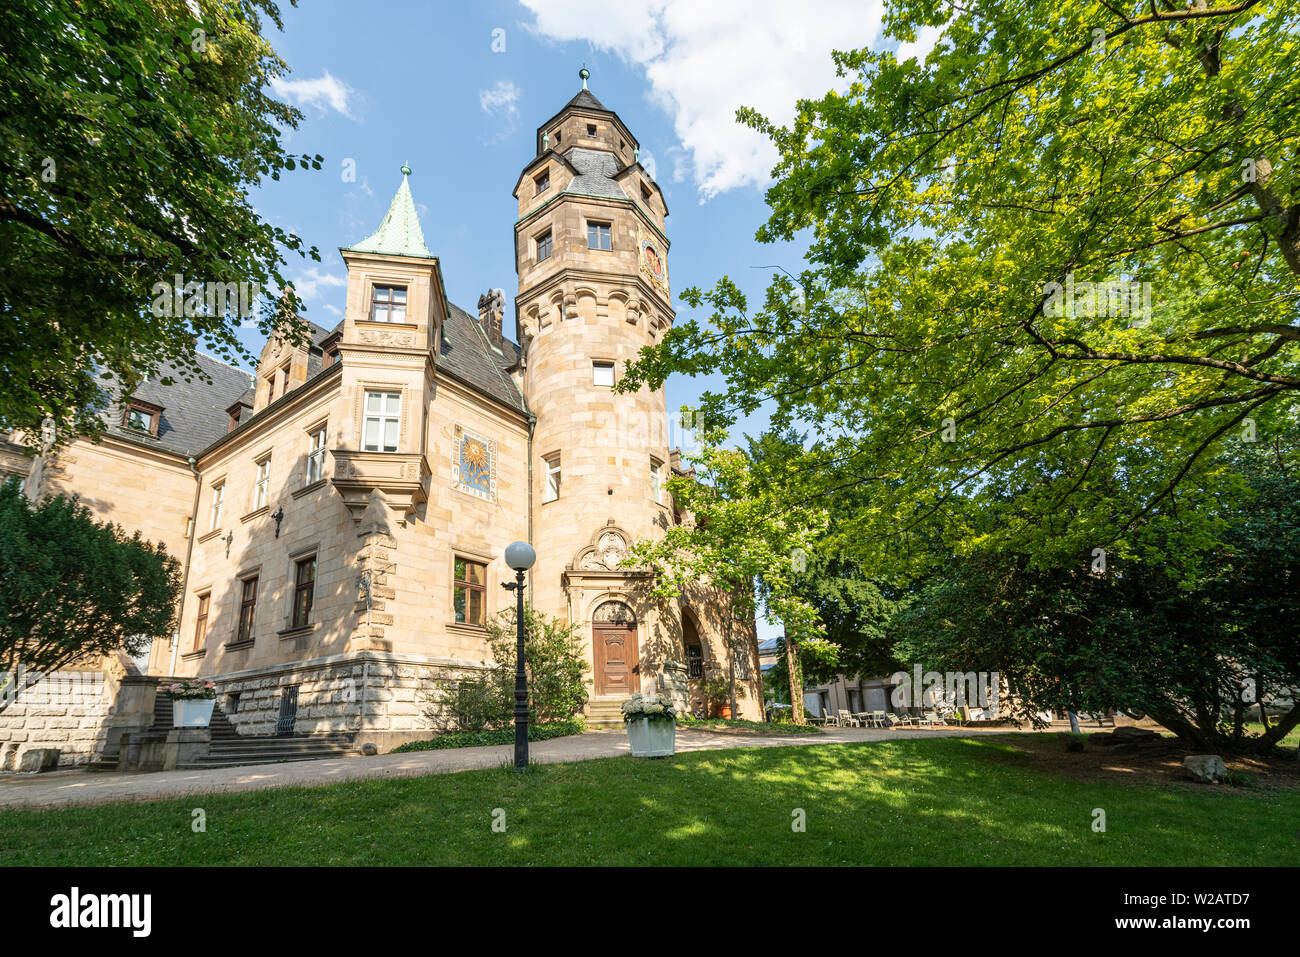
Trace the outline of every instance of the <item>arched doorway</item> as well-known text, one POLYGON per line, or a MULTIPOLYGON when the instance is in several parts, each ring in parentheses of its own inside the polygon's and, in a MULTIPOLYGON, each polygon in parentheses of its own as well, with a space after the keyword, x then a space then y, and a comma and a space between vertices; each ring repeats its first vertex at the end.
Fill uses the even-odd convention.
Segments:
POLYGON ((630 695, 640 690, 638 634, 635 615, 627 605, 618 601, 606 601, 595 610, 592 621, 593 661, 595 692, 598 696, 630 695))

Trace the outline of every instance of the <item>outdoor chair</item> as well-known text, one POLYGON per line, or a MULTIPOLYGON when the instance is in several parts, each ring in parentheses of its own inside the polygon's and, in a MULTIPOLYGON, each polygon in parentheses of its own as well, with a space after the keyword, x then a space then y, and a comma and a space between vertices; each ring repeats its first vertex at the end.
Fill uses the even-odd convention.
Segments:
POLYGON ((838 726, 843 727, 860 727, 861 723, 853 714, 846 710, 840 708, 838 718, 838 726))
POLYGON ((937 725, 943 723, 941 719, 936 712, 931 711, 923 713, 925 714, 916 720, 919 727, 928 727, 933 728, 937 725))
POLYGON ((883 711, 872 711, 867 713, 867 722, 871 727, 882 728, 886 726, 886 713, 883 711))
POLYGON ((914 720, 910 714, 904 713, 896 713, 888 715, 889 725, 893 727, 911 727, 914 720))

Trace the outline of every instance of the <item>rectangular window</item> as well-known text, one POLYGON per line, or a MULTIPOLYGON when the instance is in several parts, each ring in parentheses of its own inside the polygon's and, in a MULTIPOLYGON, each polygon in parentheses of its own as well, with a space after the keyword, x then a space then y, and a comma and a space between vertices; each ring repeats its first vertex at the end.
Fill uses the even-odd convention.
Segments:
POLYGON ((274 401, 275 397, 278 374, 273 371, 266 379, 268 388, 267 393, 267 403, 269 404, 274 401))
POLYGON ((378 322, 405 322, 407 295, 406 287, 375 286, 373 294, 370 320, 378 322))
POLYGON ((251 640, 254 634, 253 630, 258 584, 258 577, 254 576, 241 581, 241 594, 237 641, 251 640))
POLYGON ((128 410, 127 427, 132 430, 148 433, 153 433, 153 414, 143 409, 132 407, 128 410))
POLYGON ((210 592, 198 596, 198 611, 195 628, 193 650, 203 649, 206 636, 209 615, 210 601, 210 592))
POLYGON ((213 485, 210 518, 210 531, 221 528, 224 493, 224 484, 213 485))
POLYGON ((550 185, 549 176, 549 170, 543 172, 535 178, 535 196, 548 190, 550 185))
POLYGON ((486 565, 456 556, 454 566, 453 604, 456 622, 481 626, 485 625, 486 565))
POLYGON ((662 464, 652 461, 650 470, 653 501, 657 504, 663 504, 663 492, 662 485, 663 481, 662 472, 662 464))
POLYGON ((644 203, 649 203, 652 194, 648 186, 644 182, 641 185, 641 191, 644 203))
POLYGON ((588 245, 590 249, 607 250, 612 250, 611 235, 611 225, 607 223, 589 222, 587 227, 588 233, 588 245))
POLYGON ((309 453, 307 461, 307 483, 310 484, 320 480, 324 477, 324 459, 326 451, 327 435, 327 427, 323 425, 311 433, 309 453))
POLYGON ((688 678, 703 678, 703 655, 702 646, 697 643, 688 643, 686 647, 687 656, 688 678))
POLYGON ((615 384, 614 363, 610 362, 596 361, 593 364, 593 384, 597 386, 606 386, 611 387, 615 384))
POLYGON ((536 242, 537 246, 537 262, 541 262, 549 258, 552 252, 552 232, 548 231, 537 238, 536 242))
POLYGON ((400 432, 400 410, 401 398, 400 393, 388 392, 366 392, 363 440, 363 450, 374 452, 396 452, 398 448, 398 440, 400 432))
POLYGON ((257 477, 255 487, 255 494, 253 506, 254 510, 261 509, 267 505, 269 489, 270 465, 270 456, 257 464, 257 477))
POLYGON ((587 124, 586 128, 588 136, 593 137, 597 135, 597 126, 594 124, 587 124))
POLYGON ((292 627, 297 628, 304 627, 309 624, 312 605, 316 570, 316 556, 310 557, 296 562, 295 573, 294 598, 292 627))
POLYGON ((544 502, 556 501, 560 497, 561 465, 560 455, 545 459, 545 473, 544 502))

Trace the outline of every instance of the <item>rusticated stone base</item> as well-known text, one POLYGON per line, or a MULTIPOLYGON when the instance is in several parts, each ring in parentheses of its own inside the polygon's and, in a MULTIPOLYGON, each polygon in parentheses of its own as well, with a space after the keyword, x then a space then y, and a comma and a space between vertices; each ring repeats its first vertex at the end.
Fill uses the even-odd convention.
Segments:
POLYGON ((297 712, 292 733, 365 732, 385 733, 434 731, 436 722, 427 715, 439 693, 461 677, 478 674, 491 667, 491 662, 394 654, 372 649, 289 664, 213 676, 221 703, 230 721, 245 735, 275 735, 285 688, 298 687, 297 712))

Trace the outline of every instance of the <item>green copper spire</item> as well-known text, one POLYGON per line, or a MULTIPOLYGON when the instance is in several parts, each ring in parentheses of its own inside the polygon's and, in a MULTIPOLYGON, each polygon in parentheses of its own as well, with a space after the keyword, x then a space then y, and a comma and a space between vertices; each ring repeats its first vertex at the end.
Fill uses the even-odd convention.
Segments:
POLYGON ((386 254, 422 258, 434 258, 426 246, 407 178, 412 173, 408 165, 402 165, 403 179, 382 222, 376 232, 364 241, 347 248, 353 251, 386 254))
POLYGON ((582 81, 582 89, 584 90, 588 89, 587 81, 590 76, 590 72, 584 67, 579 70, 579 75, 582 81))

